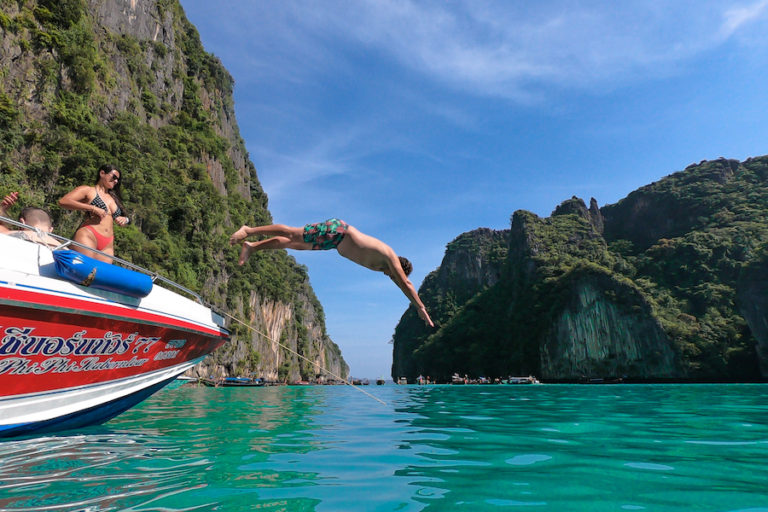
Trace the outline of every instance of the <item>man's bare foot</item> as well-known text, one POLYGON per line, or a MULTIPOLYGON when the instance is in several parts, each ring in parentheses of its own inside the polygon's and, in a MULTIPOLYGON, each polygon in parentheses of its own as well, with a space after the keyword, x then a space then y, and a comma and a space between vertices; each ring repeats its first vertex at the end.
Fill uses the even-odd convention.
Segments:
POLYGON ((247 226, 243 224, 239 230, 232 234, 229 241, 231 245, 234 245, 245 239, 248 235, 246 231, 247 226))
POLYGON ((243 242, 238 264, 242 266, 247 260, 254 249, 251 247, 256 244, 250 242, 243 242))

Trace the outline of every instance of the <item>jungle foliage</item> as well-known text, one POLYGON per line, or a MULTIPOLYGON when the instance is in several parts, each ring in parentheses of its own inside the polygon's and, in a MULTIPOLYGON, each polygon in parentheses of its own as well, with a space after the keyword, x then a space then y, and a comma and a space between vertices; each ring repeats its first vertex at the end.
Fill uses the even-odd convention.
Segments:
MULTIPOLYGON (((187 20, 177 0, 159 0, 157 19, 172 18, 176 46, 96 29, 84 0, 2 0, 0 7, 0 41, 17 50, 34 69, 4 69, 0 74, 0 195, 19 190, 21 198, 8 214, 16 217, 22 205, 41 206, 52 213, 56 233, 71 237, 81 220, 81 214, 60 209, 58 199, 76 186, 94 183, 99 166, 109 162, 121 171, 122 197, 132 222, 129 226, 115 229, 115 255, 156 272, 204 295, 211 302, 232 311, 244 311, 254 288, 264 297, 295 304, 299 295, 313 303, 323 324, 322 308, 309 286, 306 269, 282 251, 255 254, 243 268, 236 267, 239 248, 229 248, 228 235, 242 224, 265 224, 271 221, 267 200, 237 132, 233 141, 246 157, 247 176, 241 176, 228 152, 233 142, 216 131, 223 111, 232 111, 233 80, 217 58, 205 52, 195 28, 187 20), (224 177, 219 184, 213 182, 207 166, 210 161, 220 166, 224 177), (32 111, 25 106, 31 96, 36 108, 32 111)), ((258 363, 258 355, 250 354, 248 367, 258 363)))
POLYGON ((737 298, 741 269, 764 257, 768 243, 768 156, 740 162, 722 159, 696 164, 630 194, 626 199, 600 209, 604 225, 596 223, 581 200, 574 198, 560 205, 551 217, 543 219, 526 211, 515 212, 503 279, 490 289, 479 291, 463 303, 451 303, 449 310, 440 306, 453 294, 452 285, 426 280, 419 292, 425 302, 434 306, 439 329, 432 334, 419 326, 414 311, 407 311, 396 330, 393 376, 421 374, 446 379, 454 372, 491 376, 538 374, 540 369, 539 344, 573 285, 586 279, 598 282, 606 297, 630 313, 648 309, 670 339, 682 371, 670 379, 754 381, 760 379, 756 341, 738 307, 737 298))

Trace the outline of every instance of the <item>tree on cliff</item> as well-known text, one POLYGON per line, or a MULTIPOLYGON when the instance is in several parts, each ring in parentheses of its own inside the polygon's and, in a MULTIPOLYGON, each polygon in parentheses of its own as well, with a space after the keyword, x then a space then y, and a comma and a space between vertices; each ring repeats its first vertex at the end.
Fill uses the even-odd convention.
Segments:
MULTIPOLYGON (((253 321, 264 321, 252 306, 266 300, 291 306, 292 316, 312 327, 306 338, 316 342, 302 344, 310 360, 325 361, 343 374, 347 368, 337 348, 325 333, 323 311, 309 285, 306 270, 283 252, 261 255, 250 265, 236 271, 236 254, 226 250, 227 231, 244 223, 265 223, 271 220, 266 198, 237 129, 232 98, 233 80, 217 58, 204 51, 196 29, 190 24, 177 0, 140 0, 124 8, 98 0, 27 0, 1 3, 0 16, 0 193, 20 191, 20 203, 49 207, 59 233, 72 234, 80 219, 78 214, 60 210, 55 201, 73 187, 89 182, 95 169, 108 161, 120 168, 125 204, 135 215, 132 224, 116 232, 115 254, 166 276, 200 293, 213 302, 253 321)), ((314 378, 314 370, 304 368, 288 353, 270 353, 270 346, 236 329, 237 342, 224 346, 211 360, 228 371, 277 372, 277 362, 288 361, 292 378, 314 378)), ((300 351, 300 331, 292 321, 285 323, 286 340, 300 351)))
MULTIPOLYGON (((765 359, 768 349, 757 350, 760 330, 752 331, 745 316, 751 316, 756 327, 765 313, 755 309, 747 315, 744 298, 739 306, 736 296, 751 297, 758 293, 747 285, 741 269, 751 269, 750 275, 762 275, 761 257, 768 242, 768 156, 739 161, 721 159, 694 165, 634 192, 616 204, 597 209, 594 199, 589 208, 577 197, 560 204, 549 218, 543 219, 529 212, 517 211, 513 217, 507 255, 501 280, 434 315, 440 329, 433 334, 414 329, 410 310, 404 314, 394 336, 393 377, 426 374, 446 378, 454 372, 491 376, 533 373, 552 380, 580 380, 592 377, 624 376, 640 380, 671 379, 752 381, 768 377, 760 368, 768 368, 765 359)), ((457 284, 450 280, 426 280, 419 291, 428 305, 456 295, 457 284)), ((442 266, 450 263, 451 254, 448 250, 442 266)))

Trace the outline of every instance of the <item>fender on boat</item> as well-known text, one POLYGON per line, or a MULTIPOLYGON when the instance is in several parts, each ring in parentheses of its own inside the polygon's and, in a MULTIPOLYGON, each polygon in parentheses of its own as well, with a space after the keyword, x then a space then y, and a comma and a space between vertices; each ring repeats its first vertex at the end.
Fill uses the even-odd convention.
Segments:
POLYGON ((99 289, 139 298, 147 296, 152 289, 153 285, 151 277, 145 274, 117 266, 109 263, 101 262, 72 250, 55 250, 53 254, 56 272, 60 277, 80 285, 99 289))

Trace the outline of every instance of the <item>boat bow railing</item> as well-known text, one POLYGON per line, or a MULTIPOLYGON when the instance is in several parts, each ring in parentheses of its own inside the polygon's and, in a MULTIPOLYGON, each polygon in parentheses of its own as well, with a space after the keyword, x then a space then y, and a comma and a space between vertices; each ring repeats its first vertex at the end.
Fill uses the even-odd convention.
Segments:
POLYGON ((174 289, 182 292, 193 298, 201 304, 215 311, 213 306, 202 298, 199 294, 155 272, 149 270, 113 255, 108 254, 57 234, 48 232, 44 232, 39 229, 0 215, 0 222, 36 232, 42 241, 44 235, 51 237, 63 243, 55 247, 49 247, 53 250, 58 250, 67 248, 73 246, 97 253, 106 257, 110 258, 113 262, 130 269, 150 276, 153 282, 160 282, 174 289))

